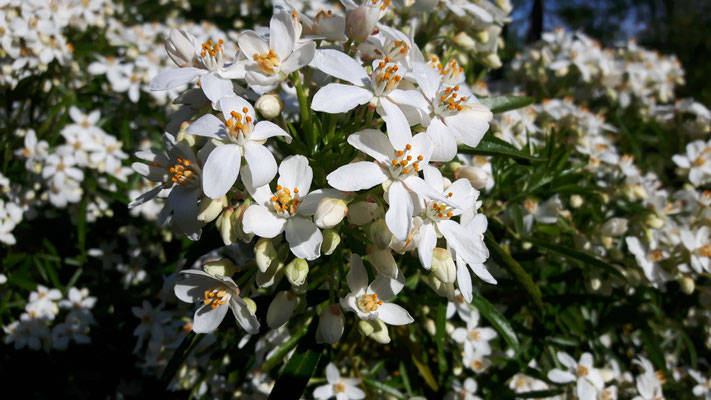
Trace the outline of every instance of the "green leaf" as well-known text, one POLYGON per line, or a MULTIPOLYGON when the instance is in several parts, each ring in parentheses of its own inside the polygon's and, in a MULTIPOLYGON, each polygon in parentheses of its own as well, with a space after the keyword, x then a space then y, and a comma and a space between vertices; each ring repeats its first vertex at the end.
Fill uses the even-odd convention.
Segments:
POLYGON ((503 338, 509 346, 513 349, 515 353, 519 353, 520 345, 518 339, 513 329, 508 321, 494 306, 478 293, 472 292, 473 297, 472 304, 478 309, 480 313, 497 331, 503 338))
POLYGON ((535 306, 538 311, 538 316, 542 318, 543 310, 542 295, 540 289, 522 267, 502 248, 498 244, 491 233, 487 232, 485 235, 485 243, 489 250, 492 258, 500 265, 505 268, 508 272, 519 284, 524 290, 529 298, 535 306))
POLYGON ((530 97, 506 95, 502 95, 502 96, 479 98, 480 102, 484 105, 490 108, 492 113, 497 114, 516 109, 522 108, 534 103, 534 99, 530 97))
POLYGON ((297 349, 293 354, 277 380, 271 393, 268 399, 300 399, 309 380, 312 376, 321 358, 321 352, 317 352, 311 349, 304 349, 306 350, 297 349))
POLYGON ((190 332, 184 339, 173 354, 162 374, 160 379, 164 386, 167 386, 173 378, 184 361, 190 353, 202 339, 205 335, 190 332))
POLYGON ((301 328, 296 332, 283 344, 276 350, 272 356, 263 363, 261 368, 264 372, 268 371, 281 362, 286 355, 294 348, 295 348, 307 332, 312 320, 310 319, 305 322, 301 328))
POLYGON ((448 365, 444 350, 444 344, 446 333, 446 303, 440 303, 437 310, 436 329, 436 336, 435 338, 437 350, 438 365, 441 379, 446 378, 446 374, 448 370, 448 365))
POLYGON ((525 239, 537 246, 551 251, 570 259, 582 262, 587 265, 592 265, 602 269, 615 276, 621 279, 625 279, 624 275, 615 267, 589 254, 563 246, 547 242, 539 239, 531 238, 525 239))
POLYGON ((476 148, 461 146, 458 148, 458 152, 468 154, 476 154, 503 157, 511 158, 518 162, 529 164, 532 162, 546 162, 545 158, 536 157, 518 149, 512 145, 498 138, 491 133, 487 133, 482 139, 476 148))
POLYGON ((525 398, 542 399, 551 397, 559 395, 564 393, 565 389, 553 389, 549 390, 532 391, 516 393, 515 396, 517 398, 525 398))
POLYGON ((385 383, 369 379, 363 379, 365 384, 374 388, 381 391, 381 392, 386 393, 399 399, 405 399, 406 397, 404 394, 395 388, 386 384, 385 383))

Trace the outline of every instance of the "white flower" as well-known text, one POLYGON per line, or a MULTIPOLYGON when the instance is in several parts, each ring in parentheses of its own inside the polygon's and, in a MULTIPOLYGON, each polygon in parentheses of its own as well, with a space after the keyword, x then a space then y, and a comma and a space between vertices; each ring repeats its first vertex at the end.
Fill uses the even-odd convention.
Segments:
POLYGON ((411 140, 410 124, 399 105, 418 105, 419 92, 412 90, 408 91, 397 89, 405 71, 400 71, 400 67, 388 58, 373 61, 373 72, 369 75, 364 67, 354 59, 339 51, 326 49, 318 51, 311 65, 327 74, 352 84, 331 83, 323 87, 314 95, 311 106, 313 110, 334 114, 343 113, 352 109, 359 105, 367 103, 376 108, 386 122, 388 135, 395 146, 399 148, 403 146, 411 140))
POLYGON ((636 385, 639 395, 632 400, 652 400, 663 399, 662 385, 667 382, 661 370, 655 372, 654 367, 648 359, 640 356, 632 362, 639 365, 643 368, 644 372, 636 377, 636 385))
MULTIPOLYGON (((489 108, 475 101, 474 97, 462 96, 459 85, 449 86, 442 86, 440 74, 437 70, 424 63, 414 63, 412 72, 425 99, 414 106, 424 112, 422 122, 427 128, 427 135, 433 142, 432 161, 450 161, 457 155, 457 140, 471 147, 477 146, 489 127, 488 123, 494 117, 489 108)), ((452 68, 458 68, 455 64, 452 68)))
POLYGON ((246 71, 245 80, 251 85, 270 86, 286 79, 291 73, 300 69, 306 65, 313 59, 316 46, 312 41, 297 41, 298 37, 291 15, 285 9, 275 13, 270 21, 268 41, 252 30, 245 31, 241 34, 238 42, 241 50, 246 58, 244 66, 246 71))
POLYGON ((202 176, 201 162, 187 143, 183 141, 176 142, 173 136, 166 132, 164 139, 166 145, 167 155, 152 151, 138 151, 135 156, 144 160, 149 164, 136 163, 132 165, 133 169, 147 179, 160 184, 137 198, 128 205, 130 209, 156 197, 161 191, 170 189, 166 203, 158 217, 158 222, 161 226, 172 213, 176 224, 190 239, 195 240, 199 239, 201 232, 200 223, 197 218, 198 214, 197 202, 202 194, 201 174, 202 176))
POLYGON ((457 342, 464 344, 465 352, 467 348, 473 352, 486 356, 491 355, 491 347, 488 342, 497 336, 497 334, 493 328, 487 327, 479 327, 478 324, 480 318, 480 314, 476 309, 472 309, 470 315, 466 328, 458 327, 451 334, 452 339, 457 342))
POLYGON ((365 394, 361 389, 357 387, 360 383, 360 380, 356 378, 341 378, 337 368, 333 363, 329 363, 326 368, 326 376, 328 384, 315 388, 313 395, 315 399, 329 399, 334 397, 338 400, 357 400, 365 398, 365 394))
POLYGON ((602 391, 604 387, 604 383, 598 369, 593 366, 593 359, 591 353, 583 353, 578 363, 569 355, 563 352, 557 352, 558 359, 568 370, 554 369, 548 372, 548 379, 559 384, 565 384, 573 382, 577 380, 577 383, 575 392, 580 400, 596 400, 598 393, 602 391))
POLYGON ((389 325, 405 325, 415 321, 406 310, 397 304, 384 302, 396 295, 404 286, 404 278, 395 280, 382 276, 378 277, 368 286, 368 276, 360 256, 352 253, 350 260, 351 268, 347 275, 347 280, 350 293, 344 298, 340 299, 341 306, 346 310, 356 313, 360 319, 366 321, 378 319, 389 325))
POLYGON ((688 172, 688 179, 694 186, 698 186, 708 181, 711 177, 711 141, 707 142, 698 140, 687 144, 685 155, 673 155, 672 160, 682 169, 688 172))
POLYGON ((234 62, 228 65, 225 64, 224 47, 224 42, 221 38, 216 43, 211 40, 201 44, 188 32, 171 32, 170 39, 165 43, 169 55, 180 63, 180 68, 163 71, 154 77, 150 84, 150 90, 157 91, 170 90, 189 83, 196 77, 200 77, 200 86, 208 99, 214 102, 225 96, 234 95, 233 85, 231 79, 241 78, 245 75, 241 64, 234 62), (193 59, 186 55, 186 41, 192 42, 194 49, 193 59), (192 62, 189 66, 186 62, 192 62))
POLYGON ((446 394, 444 398, 446 400, 482 400, 476 395, 477 387, 476 381, 472 378, 466 378, 463 383, 455 379, 451 383, 451 391, 446 394))
POLYGON ((204 303, 196 311, 194 315, 193 330, 197 333, 209 333, 218 327, 226 315, 228 308, 231 309, 237 322, 247 333, 254 334, 259 331, 259 322, 244 300, 240 296, 240 290, 231 278, 218 275, 213 276, 203 271, 195 270, 180 271, 188 277, 176 283, 174 289, 175 294, 180 300, 190 303, 200 302, 204 303))
POLYGON ((313 171, 304 156, 296 155, 290 156, 283 160, 279 167, 279 176, 277 183, 276 192, 272 192, 268 185, 256 187, 252 184, 250 172, 247 168, 243 168, 243 181, 255 203, 244 212, 242 226, 245 233, 252 233, 264 238, 273 238, 284 232, 293 254, 302 259, 313 260, 320 256, 320 249, 323 237, 321 232, 311 219, 315 212, 319 201, 325 197, 339 198, 344 196, 334 190, 317 190, 309 193, 313 175, 313 171))
POLYGON ((705 377, 699 372, 695 370, 688 370, 689 374, 699 383, 693 389, 693 393, 695 396, 702 397, 706 400, 711 400, 711 379, 705 377))
POLYGON ((432 148, 431 142, 423 132, 414 136, 411 141, 396 151, 388 137, 378 130, 366 129, 348 136, 348 143, 375 159, 375 161, 364 161, 347 164, 330 173, 327 177, 328 182, 332 187, 344 191, 356 191, 370 188, 376 185, 384 183, 388 184, 388 202, 390 207, 386 213, 385 219, 388 227, 396 238, 405 243, 413 226, 412 217, 414 212, 415 204, 412 193, 428 198, 447 201, 443 195, 418 176, 420 170, 426 166, 429 161, 432 148))
POLYGON ((701 273, 704 271, 711 272, 711 231, 708 226, 702 226, 694 232, 690 229, 682 226, 680 235, 682 243, 690 253, 691 265, 697 273, 701 273))
POLYGON ((51 179, 53 184, 57 186, 63 185, 67 180, 72 179, 78 182, 84 181, 84 173, 80 169, 75 167, 76 163, 75 157, 67 152, 66 151, 63 155, 58 152, 48 156, 45 161, 45 166, 42 171, 42 175, 44 179, 51 179))
POLYGON ((23 157, 26 159, 25 166, 28 171, 35 171, 35 167, 36 163, 41 163, 46 158, 48 153, 47 151, 49 146, 47 142, 43 140, 38 142, 34 129, 28 129, 24 138, 24 147, 15 151, 15 155, 23 157))
POLYGON ((239 97, 224 97, 217 102, 217 107, 222 111, 224 122, 212 114, 207 114, 198 119, 188 127, 187 133, 214 139, 214 143, 219 144, 208 156, 203 169, 203 191, 209 197, 217 199, 225 195, 235 182, 239 174, 242 156, 244 156, 252 178, 252 184, 258 187, 269 183, 277 173, 277 165, 271 152, 263 145, 267 138, 278 136, 285 136, 288 143, 292 140, 289 134, 272 122, 266 121, 256 122, 256 115, 252 106, 246 101, 239 97))

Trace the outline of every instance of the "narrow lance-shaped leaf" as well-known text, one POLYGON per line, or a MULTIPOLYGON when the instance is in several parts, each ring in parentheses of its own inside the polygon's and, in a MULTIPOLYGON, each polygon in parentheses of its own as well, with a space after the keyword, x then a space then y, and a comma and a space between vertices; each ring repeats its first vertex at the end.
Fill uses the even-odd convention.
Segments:
POLYGON ((508 321, 494 306, 478 293, 472 292, 473 298, 472 305, 476 307, 480 313, 497 331, 503 338, 509 346, 513 349, 515 353, 518 353, 520 346, 518 339, 513 329, 508 321))
POLYGON ((522 108, 534 103, 534 99, 530 97, 522 96, 502 95, 502 96, 479 98, 480 102, 491 109, 492 113, 497 114, 516 109, 522 108))
POLYGON ((458 153, 471 154, 476 154, 503 157, 511 158, 520 163, 529 164, 532 162, 546 162, 545 158, 536 157, 518 149, 512 145, 496 137, 490 133, 486 133, 476 148, 472 148, 464 146, 460 146, 458 149, 458 153))

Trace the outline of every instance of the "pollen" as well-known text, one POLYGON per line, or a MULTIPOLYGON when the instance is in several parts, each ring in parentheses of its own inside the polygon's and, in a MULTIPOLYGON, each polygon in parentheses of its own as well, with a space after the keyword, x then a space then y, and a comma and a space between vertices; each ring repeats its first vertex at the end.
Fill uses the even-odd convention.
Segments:
POLYGON ((243 107, 242 113, 232 110, 229 115, 230 118, 225 120, 228 135, 235 139, 245 138, 249 136, 253 129, 253 122, 251 117, 247 115, 249 111, 248 107, 243 107))
POLYGON ((262 54, 254 54, 253 59, 257 63, 259 67, 265 74, 270 75, 276 74, 275 67, 279 67, 281 64, 279 57, 275 54, 274 50, 269 50, 269 52, 262 54))
POLYGON ((377 294, 366 294, 361 296, 358 300, 358 306, 362 311, 367 312, 372 312, 377 310, 379 306, 384 303, 380 300, 379 301, 377 294))
POLYGON ((298 210, 299 205, 301 201, 299 197, 299 190, 296 188, 293 189, 293 194, 289 188, 278 185, 277 187, 277 191, 270 199, 270 200, 275 211, 279 214, 285 214, 288 216, 295 214, 298 210))
POLYGON ((223 53, 223 46, 224 42, 221 38, 217 43, 213 43, 213 41, 209 40, 201 45, 202 49, 200 55, 203 57, 207 57, 208 55, 211 57, 217 57, 217 55, 223 53))
POLYGON ((204 305, 210 305, 211 309, 216 309, 218 306, 226 304, 230 300, 231 296, 228 291, 223 288, 216 287, 208 290, 204 290, 204 296, 203 301, 204 305))
POLYGON ((184 186, 198 182, 198 176, 193 166, 191 161, 186 159, 181 158, 177 158, 177 163, 170 167, 169 171, 171 175, 171 181, 179 184, 184 186))

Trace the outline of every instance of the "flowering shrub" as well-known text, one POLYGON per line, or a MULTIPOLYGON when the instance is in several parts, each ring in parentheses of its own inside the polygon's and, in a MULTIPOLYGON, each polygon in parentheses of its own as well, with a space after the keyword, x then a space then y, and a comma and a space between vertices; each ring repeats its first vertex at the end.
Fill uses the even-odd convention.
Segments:
MULTIPOLYGON (((106 1, 0 1, 4 144, 0 204, 0 316, 4 334, 3 361, 22 371, 40 366, 72 365, 54 386, 80 397, 165 395, 164 390, 183 391, 193 397, 357 399, 368 398, 462 398, 645 399, 710 397, 711 297, 707 282, 711 268, 711 111, 691 98, 675 100, 674 87, 683 84, 683 68, 675 58, 642 48, 634 42, 607 50, 582 32, 550 31, 506 65, 498 56, 512 8, 508 1, 366 1, 211 4, 210 13, 219 24, 185 19, 200 8, 178 0, 135 5, 106 1), (89 367, 70 358, 116 360, 131 371, 120 377, 104 366, 89 367), (501 67, 504 77, 496 82, 486 73, 501 67), (83 379, 101 380, 98 388, 82 386, 83 379)), ((10 378, 27 379, 23 372, 10 372, 10 378)))

